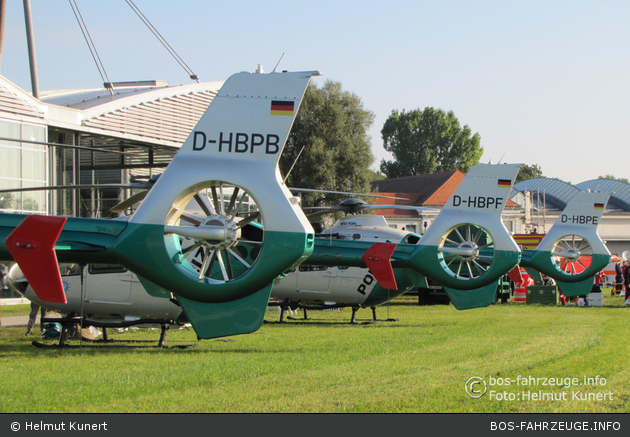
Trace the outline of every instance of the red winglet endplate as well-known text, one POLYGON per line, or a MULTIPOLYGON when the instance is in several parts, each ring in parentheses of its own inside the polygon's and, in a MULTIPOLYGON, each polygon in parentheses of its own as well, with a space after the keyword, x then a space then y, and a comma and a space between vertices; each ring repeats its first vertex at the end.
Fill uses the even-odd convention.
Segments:
POLYGON ((58 303, 67 303, 62 281, 54 248, 56 242, 67 219, 63 217, 29 215, 22 222, 6 239, 6 246, 38 297, 44 301, 58 303))
POLYGON ((509 272, 508 271, 508 276, 514 283, 519 284, 524 282, 524 279, 520 271, 520 267, 521 266, 517 265, 509 272))
POLYGON ((390 260, 392 255, 396 248, 396 244, 390 243, 374 243, 363 255, 362 257, 365 263, 381 286, 386 289, 396 290, 398 289, 390 260))

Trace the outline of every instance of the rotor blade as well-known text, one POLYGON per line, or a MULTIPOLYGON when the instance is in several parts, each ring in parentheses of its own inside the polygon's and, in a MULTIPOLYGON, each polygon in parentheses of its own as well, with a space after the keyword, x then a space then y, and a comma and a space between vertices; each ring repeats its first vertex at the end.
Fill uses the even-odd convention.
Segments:
POLYGON ((180 259, 183 259, 187 257, 192 253, 200 246, 205 242, 202 240, 198 240, 197 242, 192 245, 182 249, 182 256, 180 256, 180 259))
POLYGON ((215 253, 210 254, 210 249, 207 247, 205 247, 204 254, 204 260, 199 272, 199 276, 198 281, 202 281, 205 276, 205 273, 207 269, 211 256, 215 253))
POLYGON ((230 280, 233 280, 234 278, 234 274, 232 266, 231 258, 230 257, 230 253, 226 251, 222 252, 225 253, 225 259, 227 270, 228 276, 230 280))
MULTIPOLYGON (((111 153, 123 155, 141 155, 143 151, 127 152, 116 150, 108 149, 85 146, 56 143, 36 141, 30 140, 0 137, 0 141, 4 141, 24 143, 34 144, 58 147, 63 148, 67 148, 85 150, 94 151, 106 153, 111 153)), ((177 150, 180 148, 176 146, 172 146, 163 145, 159 146, 161 147, 169 148, 177 150)))
POLYGON ((439 210, 434 208, 422 207, 413 206, 409 205, 398 205, 395 204, 391 205, 367 205, 359 206, 355 209, 358 211, 369 210, 389 209, 412 210, 419 214, 423 211, 428 212, 439 212, 439 210))
POLYGON ((194 188, 195 193, 194 198, 205 214, 208 216, 214 215, 215 213, 214 207, 209 203, 211 202, 207 202, 205 196, 202 196, 196 188, 194 188))
POLYGON ((226 215, 231 216, 234 211, 234 209, 238 195, 239 191, 239 187, 235 187, 227 210, 226 215))
POLYGON ((241 228, 255 220, 261 215, 260 212, 257 212, 245 218, 238 222, 237 227, 237 228, 241 228))
POLYGON ((482 229, 480 226, 477 230, 477 234, 476 232, 475 236, 473 240, 473 243, 477 244, 478 242, 478 240, 482 233, 482 229))
POLYGON ((332 205, 334 206, 313 207, 304 207, 301 209, 306 210, 312 210, 331 211, 345 211, 349 209, 350 208, 346 206, 336 205, 332 205))
POLYGON ((216 258, 219 264, 219 265, 224 281, 228 281, 231 279, 230 278, 226 270, 226 268, 223 259, 221 255, 221 251, 216 251, 216 258))
POLYGON ((448 238, 445 238, 445 241, 455 246, 459 246, 459 243, 457 243, 452 240, 448 238))
POLYGON ((247 192, 245 191, 244 190, 234 211, 234 216, 236 216, 239 212, 240 211, 246 196, 247 196, 247 192))
POLYGON ((223 199, 221 195, 221 200, 219 203, 218 195, 216 190, 216 186, 212 186, 211 189, 212 198, 214 203, 213 202, 216 212, 219 214, 223 214, 223 199))
POLYGON ((147 195, 149 191, 145 190, 130 197, 119 203, 110 209, 110 211, 115 213, 119 213, 131 207, 135 204, 143 200, 147 195))
POLYGON ((178 209, 176 210, 181 212, 180 219, 197 226, 200 226, 203 222, 204 220, 198 216, 194 214, 182 210, 177 208, 178 209))
POLYGON ((371 197, 384 198, 404 200, 411 200, 406 198, 386 196, 380 195, 361 193, 357 193, 334 191, 320 190, 316 189, 294 188, 289 188, 290 191, 296 193, 304 192, 307 193, 313 192, 329 194, 338 194, 345 195, 362 196, 371 197))
POLYGON ((55 190, 78 189, 86 189, 101 188, 105 189, 112 188, 146 189, 150 189, 154 184, 147 182, 136 182, 138 183, 116 184, 92 184, 70 185, 47 186, 5 189, 0 189, 0 193, 20 192, 37 191, 55 190))
POLYGON ((252 268, 250 267, 252 266, 248 263, 240 256, 230 248, 225 249, 237 260, 242 264, 248 269, 252 268))
POLYGON ((262 246, 262 242, 261 241, 247 240, 238 240, 238 244, 243 243, 258 247, 260 247, 262 246))

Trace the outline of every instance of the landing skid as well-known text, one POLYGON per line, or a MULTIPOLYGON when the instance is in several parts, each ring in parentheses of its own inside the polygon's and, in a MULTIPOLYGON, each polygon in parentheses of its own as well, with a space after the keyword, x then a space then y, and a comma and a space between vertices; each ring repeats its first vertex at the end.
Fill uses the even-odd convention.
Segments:
POLYGON ((144 345, 140 346, 120 345, 111 345, 106 347, 145 348, 183 349, 196 347, 196 344, 167 346, 164 344, 166 333, 170 326, 176 324, 173 320, 163 319, 146 319, 133 321, 115 322, 111 323, 82 319, 79 317, 68 317, 64 318, 45 318, 41 320, 41 324, 48 323, 59 323, 62 327, 58 344, 52 345, 43 344, 34 340, 31 345, 41 348, 51 349, 72 348, 95 347, 103 347, 94 343, 110 344, 113 343, 150 343, 150 340, 116 340, 110 339, 107 332, 107 328, 122 328, 147 324, 159 324, 161 327, 161 334, 157 345, 144 345), (85 327, 94 326, 94 327, 103 328, 103 339, 95 340, 87 339, 83 336, 83 340, 92 344, 71 345, 66 343, 68 335, 68 330, 74 325, 85 327))
POLYGON ((376 313, 376 307, 372 306, 374 307, 371 307, 373 315, 373 321, 375 322, 379 321, 390 322, 396 322, 401 320, 398 318, 392 318, 382 319, 378 319, 376 313))
POLYGON ((379 322, 395 322, 401 320, 397 318, 379 319, 378 320, 375 306, 371 306, 373 318, 371 321, 357 322, 356 318, 356 314, 360 307, 358 306, 346 305, 324 306, 303 305, 303 304, 287 301, 281 302, 270 302, 268 306, 273 306, 280 307, 280 320, 276 323, 286 323, 284 320, 284 314, 287 309, 304 309, 304 317, 300 319, 295 317, 287 316, 288 320, 302 321, 311 320, 308 316, 307 310, 323 310, 337 308, 352 307, 352 312, 350 323, 359 325, 366 324, 371 324, 379 322))

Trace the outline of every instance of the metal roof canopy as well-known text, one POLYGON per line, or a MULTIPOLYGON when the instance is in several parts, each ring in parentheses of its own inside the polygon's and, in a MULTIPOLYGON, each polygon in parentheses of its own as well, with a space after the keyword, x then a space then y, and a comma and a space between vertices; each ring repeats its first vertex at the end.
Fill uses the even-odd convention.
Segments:
MULTIPOLYGON (((550 206, 552 209, 563 210, 567 203, 576 193, 580 191, 578 188, 558 179, 546 178, 537 178, 520 182, 514 185, 509 197, 512 198, 519 192, 527 192, 525 191, 545 193, 545 203, 548 209, 550 206)), ((532 200, 539 206, 537 196, 532 196, 532 200)))
MULTIPOLYGON (((611 179, 595 179, 586 181, 579 183, 574 186, 557 179, 545 178, 537 178, 518 183, 514 186, 509 198, 512 198, 519 192, 523 192, 527 191, 544 193, 546 197, 546 201, 547 205, 554 209, 562 210, 570 199, 579 191, 586 191, 612 193, 605 209, 630 212, 630 184, 622 181, 611 179)), ((537 199, 533 197, 532 200, 536 202, 537 199)))
POLYGON ((607 209, 614 209, 621 210, 625 212, 630 212, 630 184, 622 181, 611 179, 595 179, 583 182, 576 185, 577 188, 584 191, 589 190, 599 192, 607 192, 612 193, 607 206, 607 209))

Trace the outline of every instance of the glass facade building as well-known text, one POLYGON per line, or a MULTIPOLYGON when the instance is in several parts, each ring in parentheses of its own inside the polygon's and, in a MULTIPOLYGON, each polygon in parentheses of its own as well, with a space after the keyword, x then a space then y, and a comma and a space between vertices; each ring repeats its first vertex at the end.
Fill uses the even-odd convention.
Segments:
MULTIPOLYGON (((38 187, 115 184, 145 181, 164 170, 221 87, 222 82, 216 82, 169 87, 167 83, 156 81, 122 84, 111 91, 103 89, 41 92, 39 101, 0 75, 0 189, 24 189, 38 187)), ((70 188, 0 193, 0 213, 39 214, 86 217, 112 217, 116 215, 109 209, 137 192, 128 188, 96 188, 88 189, 70 188)), ((7 272, 11 263, 0 262, 0 272, 7 272)), ((2 288, 0 298, 13 297, 8 289, 2 288)), ((126 213, 134 212, 131 207, 126 213)))

